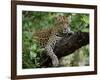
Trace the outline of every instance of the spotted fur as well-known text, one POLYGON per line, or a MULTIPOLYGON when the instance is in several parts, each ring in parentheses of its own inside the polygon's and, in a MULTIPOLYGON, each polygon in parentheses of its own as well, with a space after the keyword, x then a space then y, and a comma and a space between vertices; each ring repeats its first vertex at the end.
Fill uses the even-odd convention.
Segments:
POLYGON ((53 51, 54 48, 57 41, 61 40, 62 37, 58 36, 62 33, 68 33, 70 31, 69 26, 68 18, 62 15, 60 15, 55 18, 55 23, 53 27, 46 29, 40 30, 35 33, 34 33, 33 37, 35 37, 35 39, 39 42, 42 47, 44 47, 47 52, 47 54, 52 60, 53 67, 54 66, 58 66, 59 65, 59 61, 57 57, 53 51))

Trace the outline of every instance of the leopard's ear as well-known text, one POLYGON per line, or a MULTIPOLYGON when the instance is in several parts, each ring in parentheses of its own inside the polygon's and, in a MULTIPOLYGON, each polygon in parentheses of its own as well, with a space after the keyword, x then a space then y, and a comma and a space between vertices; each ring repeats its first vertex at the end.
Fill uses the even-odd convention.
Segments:
POLYGON ((65 16, 61 13, 60 13, 56 15, 54 20, 56 21, 54 22, 61 22, 63 20, 63 16, 65 16))
POLYGON ((58 17, 56 15, 54 18, 54 23, 58 23, 58 17))

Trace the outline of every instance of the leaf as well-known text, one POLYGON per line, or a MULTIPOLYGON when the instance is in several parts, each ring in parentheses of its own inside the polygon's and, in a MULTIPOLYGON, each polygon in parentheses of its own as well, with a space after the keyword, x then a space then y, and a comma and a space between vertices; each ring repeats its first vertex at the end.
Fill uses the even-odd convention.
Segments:
POLYGON ((89 24, 89 16, 84 15, 82 19, 81 20, 85 22, 87 24, 89 24))
POLYGON ((41 52, 40 53, 46 49, 42 48, 40 49, 38 49, 37 52, 41 52))
POLYGON ((30 51, 30 56, 31 60, 37 57, 37 53, 30 51))
POLYGON ((37 44, 33 44, 30 49, 30 50, 34 50, 33 51, 37 49, 37 44))
POLYGON ((89 32, 89 30, 90 29, 86 28, 81 31, 85 32, 89 32))
POLYGON ((30 27, 32 24, 32 22, 29 21, 28 24, 30 27))

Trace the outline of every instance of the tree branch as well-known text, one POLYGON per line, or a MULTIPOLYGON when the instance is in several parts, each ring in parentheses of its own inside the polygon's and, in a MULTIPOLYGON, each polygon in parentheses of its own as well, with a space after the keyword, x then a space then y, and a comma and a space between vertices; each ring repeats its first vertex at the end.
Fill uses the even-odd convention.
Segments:
MULTIPOLYGON (((88 43, 89 45, 89 33, 88 32, 84 32, 78 31, 73 34, 65 36, 67 35, 63 35, 63 37, 60 41, 56 43, 54 50, 54 53, 58 56, 56 57, 60 58, 64 56, 66 56, 72 53, 83 46, 87 45, 88 43)), ((46 55, 45 54, 42 58, 42 62, 43 60, 42 65, 42 66, 49 67, 47 66, 51 65, 51 61, 49 57, 46 55)))
POLYGON ((72 53, 76 50, 89 43, 89 33, 83 32, 77 31, 79 32, 75 32, 74 34, 67 37, 65 35, 61 41, 58 42, 60 43, 57 43, 54 49, 55 54, 60 58, 64 56, 68 55, 72 53))

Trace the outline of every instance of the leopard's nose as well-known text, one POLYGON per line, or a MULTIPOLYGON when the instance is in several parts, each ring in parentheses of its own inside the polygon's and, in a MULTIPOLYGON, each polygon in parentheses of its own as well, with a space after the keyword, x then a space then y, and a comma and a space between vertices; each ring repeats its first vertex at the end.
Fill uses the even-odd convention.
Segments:
POLYGON ((63 33, 68 33, 68 31, 65 27, 63 30, 63 33))

